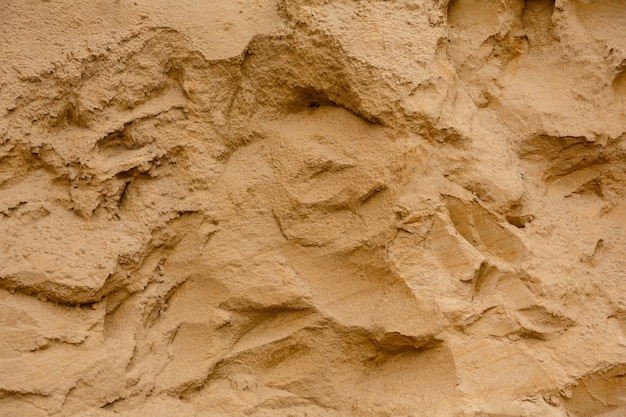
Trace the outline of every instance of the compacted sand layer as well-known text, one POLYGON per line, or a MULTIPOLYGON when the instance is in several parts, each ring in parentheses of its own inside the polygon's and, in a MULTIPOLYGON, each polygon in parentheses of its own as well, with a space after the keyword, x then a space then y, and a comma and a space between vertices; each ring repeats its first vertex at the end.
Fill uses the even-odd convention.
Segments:
POLYGON ((0 5, 0 415, 4 417, 108 416, 289 416, 618 417, 626 415, 626 4, 620 0, 361 0, 94 0, 1 0, 0 5))

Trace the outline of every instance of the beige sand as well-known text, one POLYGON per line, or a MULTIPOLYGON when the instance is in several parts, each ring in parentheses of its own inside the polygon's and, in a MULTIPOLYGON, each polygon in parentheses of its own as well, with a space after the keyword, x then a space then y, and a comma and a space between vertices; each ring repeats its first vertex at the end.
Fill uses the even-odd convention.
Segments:
POLYGON ((626 2, 619 0, 394 0, 184 0, 2 0, 0 8, 0 416, 38 417, 49 416, 334 416, 492 416, 626 416, 626 14, 626 2))

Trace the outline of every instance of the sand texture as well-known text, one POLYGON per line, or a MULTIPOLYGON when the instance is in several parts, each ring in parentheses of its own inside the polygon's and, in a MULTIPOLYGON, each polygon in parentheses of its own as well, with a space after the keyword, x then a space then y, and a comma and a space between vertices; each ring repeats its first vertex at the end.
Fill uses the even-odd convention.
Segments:
POLYGON ((564 417, 626 417, 626 0, 171 0, 0 0, 0 417, 211 417, 215 416, 292 417, 564 417))

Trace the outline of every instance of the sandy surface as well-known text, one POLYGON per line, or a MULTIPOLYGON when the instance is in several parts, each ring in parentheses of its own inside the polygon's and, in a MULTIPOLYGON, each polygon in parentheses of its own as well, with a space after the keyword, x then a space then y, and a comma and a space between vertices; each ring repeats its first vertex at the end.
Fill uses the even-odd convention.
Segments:
POLYGON ((618 417, 626 415, 626 23, 626 2, 619 0, 499 0, 359 1, 347 0, 129 1, 4 0, 0 4, 0 416, 72 416, 254 416, 618 417))

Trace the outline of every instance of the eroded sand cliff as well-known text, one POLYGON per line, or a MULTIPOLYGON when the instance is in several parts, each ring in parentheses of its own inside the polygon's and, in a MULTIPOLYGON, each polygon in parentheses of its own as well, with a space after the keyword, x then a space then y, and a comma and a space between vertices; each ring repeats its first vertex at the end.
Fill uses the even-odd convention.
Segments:
POLYGON ((2 416, 601 416, 626 416, 626 2, 619 0, 500 0, 362 1, 346 0, 132 1, 4 0, 0 4, 0 410, 2 416))

